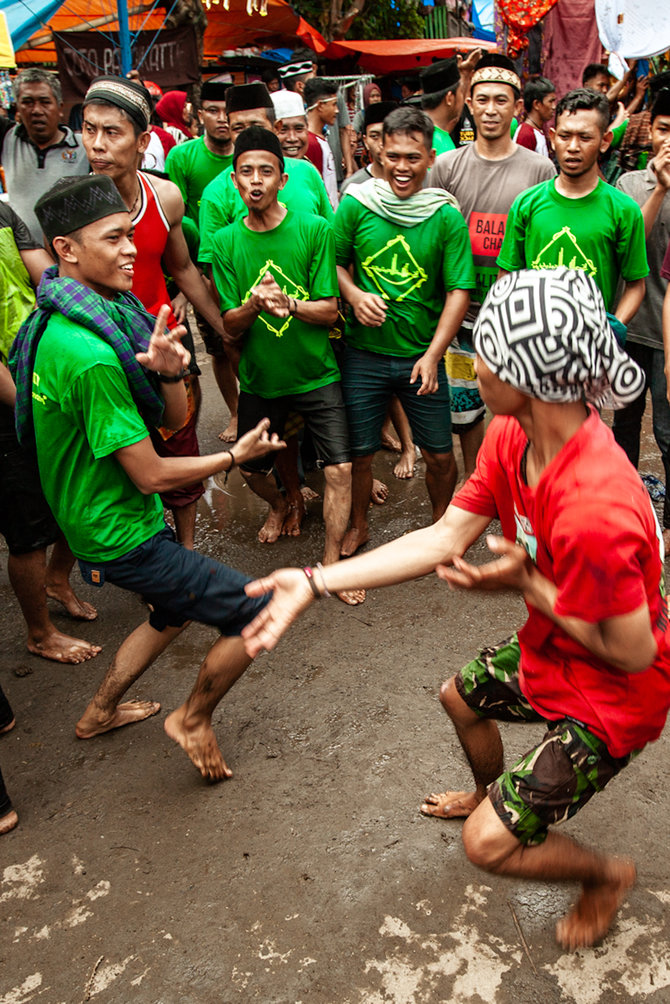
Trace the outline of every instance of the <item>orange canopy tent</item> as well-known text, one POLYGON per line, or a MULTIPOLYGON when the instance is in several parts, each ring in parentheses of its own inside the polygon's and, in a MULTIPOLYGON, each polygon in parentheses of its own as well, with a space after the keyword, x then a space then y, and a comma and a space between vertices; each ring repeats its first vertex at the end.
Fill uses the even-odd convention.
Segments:
MULTIPOLYGON (((319 32, 298 16, 285 0, 267 0, 267 13, 262 13, 245 0, 229 0, 229 11, 221 5, 214 6, 207 12, 208 24, 204 38, 204 61, 219 60, 224 51, 244 47, 273 47, 283 42, 295 45, 295 39, 299 38, 317 52, 324 52, 326 44, 319 32)), ((35 63, 56 63, 56 54, 52 33, 67 33, 68 29, 83 31, 88 30, 115 31, 119 28, 115 2, 111 0, 65 0, 58 12, 51 17, 45 27, 33 35, 17 53, 18 64, 35 63)), ((157 8, 152 12, 152 3, 148 0, 128 1, 130 34, 142 29, 156 31, 164 27, 165 9, 157 8)))
POLYGON ((338 59, 358 53, 358 65, 364 71, 375 74, 410 71, 419 67, 429 65, 433 60, 447 58, 458 52, 465 53, 480 47, 486 51, 496 51, 496 43, 466 37, 454 37, 447 39, 402 39, 365 41, 361 40, 331 42, 325 53, 327 58, 338 59))

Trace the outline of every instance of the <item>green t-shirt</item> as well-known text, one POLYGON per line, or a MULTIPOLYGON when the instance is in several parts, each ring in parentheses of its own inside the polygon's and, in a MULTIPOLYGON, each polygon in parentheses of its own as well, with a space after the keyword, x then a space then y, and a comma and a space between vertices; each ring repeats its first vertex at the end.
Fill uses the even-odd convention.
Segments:
POLYGON ((525 268, 548 269, 564 266, 583 270, 592 277, 602 292, 606 309, 611 310, 615 300, 618 279, 633 281, 645 277, 648 273, 643 220, 640 208, 632 198, 600 180, 591 194, 579 199, 569 199, 557 192, 553 178, 524 192, 515 199, 508 216, 503 243, 497 261, 498 267, 510 272, 525 268))
POLYGON ((436 152, 437 157, 438 156, 443 153, 457 149, 449 133, 435 125, 434 130, 432 145, 436 152))
MULTIPOLYGON (((200 242, 199 261, 208 263, 212 262, 212 240, 218 230, 247 215, 248 211, 234 185, 231 171, 226 170, 207 187, 201 198, 200 213, 200 242)), ((293 211, 321 216, 329 222, 333 221, 333 211, 321 176, 312 163, 305 159, 287 158, 285 162, 285 172, 288 176, 288 180, 278 196, 280 204, 293 211)))
POLYGON ((44 494, 74 554, 85 561, 107 561, 120 557, 150 538, 164 527, 163 507, 157 494, 142 495, 113 455, 116 450, 147 438, 149 433, 132 399, 126 377, 116 354, 102 339, 59 314, 53 314, 38 346, 33 379, 33 412, 39 469, 44 494))
POLYGON ((170 150, 166 158, 165 169, 169 177, 178 187, 184 200, 186 216, 198 223, 201 196, 207 185, 232 164, 232 154, 223 156, 211 152, 206 146, 204 136, 179 144, 170 150))
MULTIPOLYGON (((212 249, 212 277, 220 298, 221 312, 237 308, 249 298, 250 290, 259 284, 266 271, 270 271, 283 291, 297 300, 317 300, 338 295, 334 241, 331 226, 321 218, 288 210, 282 222, 274 230, 258 232, 250 230, 242 218, 215 234, 212 249)), ((340 380, 340 375, 326 327, 311 325, 291 316, 282 319, 262 312, 247 333, 239 365, 240 389, 267 398, 304 393, 340 380)))
POLYGON ((386 319, 380 327, 367 327, 359 323, 350 310, 346 330, 347 341, 357 349, 400 357, 411 357, 424 352, 432 340, 448 291, 455 289, 475 289, 475 277, 471 248, 466 224, 460 212, 446 204, 426 220, 412 227, 404 227, 389 221, 366 208, 351 195, 346 195, 338 208, 335 219, 336 258, 338 266, 347 267, 353 263, 353 280, 360 289, 379 295, 387 302, 386 319))

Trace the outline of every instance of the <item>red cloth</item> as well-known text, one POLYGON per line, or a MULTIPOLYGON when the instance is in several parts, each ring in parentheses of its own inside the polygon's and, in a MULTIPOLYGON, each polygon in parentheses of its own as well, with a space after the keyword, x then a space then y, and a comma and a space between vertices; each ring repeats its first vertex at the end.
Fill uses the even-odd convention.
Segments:
POLYGON ((173 136, 160 126, 151 125, 150 129, 158 136, 164 151, 166 157, 170 150, 177 145, 173 136))
POLYGON ((322 176, 323 172, 323 153, 316 134, 309 132, 308 135, 308 147, 305 155, 307 159, 309 159, 317 169, 322 176))
POLYGON ((549 12, 544 22, 543 49, 543 73, 555 85, 558 100, 571 90, 581 86, 582 72, 588 64, 602 62, 602 47, 598 33, 593 0, 561 0, 549 12))
POLYGON ((187 129, 183 117, 184 108, 188 97, 184 91, 167 91, 156 105, 156 110, 162 122, 179 130, 184 134, 184 136, 190 139, 191 135, 187 129))
POLYGON ((498 0, 498 8, 505 23, 509 27, 508 44, 508 55, 513 58, 517 57, 521 51, 529 45, 525 34, 545 16, 558 0, 498 0))
MULTIPOLYGON (((143 192, 140 208, 133 220, 134 230, 133 240, 137 249, 132 290, 149 313, 156 315, 163 304, 170 305, 171 301, 168 293, 162 266, 162 257, 167 243, 170 227, 149 177, 141 172, 137 173, 143 192)), ((177 323, 171 309, 167 327, 173 328, 177 323)))
POLYGON ((536 153, 536 136, 534 128, 527 123, 523 123, 519 128, 518 133, 514 138, 516 143, 536 153))
POLYGON ((475 472, 454 499, 454 505, 477 514, 500 517, 505 538, 524 544, 542 574, 559 588, 554 611, 560 616, 575 617, 593 623, 631 613, 647 601, 659 654, 650 668, 639 674, 626 674, 598 659, 537 610, 528 606, 528 621, 519 633, 521 652, 520 687, 534 708, 550 721, 572 716, 605 742, 613 756, 620 757, 659 737, 670 706, 670 657, 667 603, 661 592, 663 568, 659 548, 660 531, 646 489, 622 450, 615 444, 612 433, 592 408, 587 420, 545 469, 536 488, 528 488, 520 474, 522 457, 528 441, 516 418, 495 417, 486 434, 475 472))

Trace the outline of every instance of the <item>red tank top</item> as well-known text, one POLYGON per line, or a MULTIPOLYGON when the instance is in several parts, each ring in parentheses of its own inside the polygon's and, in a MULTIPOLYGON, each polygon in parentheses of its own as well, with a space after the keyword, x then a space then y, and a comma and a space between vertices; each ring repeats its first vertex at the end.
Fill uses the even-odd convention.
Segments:
MULTIPOLYGON (((167 289, 161 261, 168 239, 170 226, 155 190, 147 175, 137 172, 141 190, 141 202, 137 215, 133 218, 134 232, 133 240, 137 250, 137 256, 135 261, 132 291, 151 314, 156 315, 163 304, 171 305, 167 289)), ((167 326, 171 328, 178 324, 171 309, 167 326)))

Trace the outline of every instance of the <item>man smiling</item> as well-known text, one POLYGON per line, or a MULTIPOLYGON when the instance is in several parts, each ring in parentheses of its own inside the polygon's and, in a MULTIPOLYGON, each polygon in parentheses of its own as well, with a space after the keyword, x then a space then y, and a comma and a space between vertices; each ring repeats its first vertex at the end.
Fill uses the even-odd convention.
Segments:
POLYGON ((390 397, 396 393, 408 417, 415 443, 419 446, 426 463, 426 482, 434 520, 439 519, 449 503, 456 481, 456 466, 452 450, 449 393, 443 359, 446 348, 460 327, 469 302, 469 291, 476 284, 467 229, 451 195, 443 191, 423 188, 426 173, 434 160, 432 122, 420 110, 406 107, 394 110, 384 119, 382 159, 385 180, 374 179, 349 189, 336 213, 335 230, 338 272, 341 294, 351 307, 347 325, 347 347, 343 371, 343 389, 348 416, 353 460, 353 491, 351 526, 343 542, 342 553, 348 557, 368 540, 368 510, 374 453, 380 448, 382 427, 390 397))

